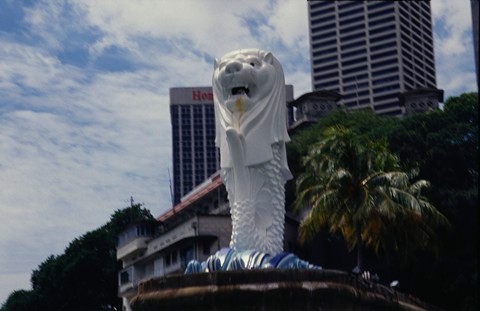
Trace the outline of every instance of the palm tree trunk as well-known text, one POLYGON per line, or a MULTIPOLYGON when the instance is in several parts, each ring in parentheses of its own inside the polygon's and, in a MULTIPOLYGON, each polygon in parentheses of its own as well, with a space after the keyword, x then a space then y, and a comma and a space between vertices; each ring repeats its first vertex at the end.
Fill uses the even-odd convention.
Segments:
POLYGON ((359 223, 358 224, 357 222, 355 231, 357 240, 357 267, 361 270, 359 271, 363 271, 363 244, 361 236, 361 227, 359 223))

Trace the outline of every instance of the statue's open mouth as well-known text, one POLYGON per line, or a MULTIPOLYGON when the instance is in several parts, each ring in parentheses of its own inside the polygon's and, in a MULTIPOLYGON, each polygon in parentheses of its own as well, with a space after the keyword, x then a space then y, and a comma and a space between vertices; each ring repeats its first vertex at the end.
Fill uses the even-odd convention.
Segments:
POLYGON ((239 87, 235 87, 231 89, 231 95, 245 95, 249 96, 250 92, 249 87, 247 86, 241 86, 239 87))

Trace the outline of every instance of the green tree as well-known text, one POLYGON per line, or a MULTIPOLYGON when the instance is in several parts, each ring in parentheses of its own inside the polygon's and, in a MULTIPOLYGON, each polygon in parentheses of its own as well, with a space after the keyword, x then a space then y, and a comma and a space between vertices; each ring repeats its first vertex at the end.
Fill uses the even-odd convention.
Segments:
POLYGON ((295 179, 304 172, 304 167, 299 159, 301 159, 307 155, 309 147, 318 142, 323 131, 332 126, 340 125, 349 129, 360 136, 368 137, 372 140, 378 140, 385 139, 390 133, 394 133, 399 125, 399 119, 392 117, 385 117, 379 116, 370 110, 360 110, 348 111, 340 109, 321 118, 317 123, 313 124, 307 128, 297 131, 292 134, 291 141, 287 146, 287 155, 290 170, 295 178, 286 183, 286 206, 290 207, 294 205, 295 195, 295 179))
POLYGON ((17 290, 12 292, 8 298, 8 299, 0 309, 0 311, 15 310, 31 310, 33 311, 38 310, 35 305, 34 291, 21 290, 17 290))
MULTIPOLYGON (((370 252, 366 252, 366 257, 383 280, 399 279, 403 290, 448 310, 479 310, 478 291, 478 252, 475 242, 478 236, 478 104, 478 93, 467 93, 459 96, 447 98, 443 109, 401 118, 384 117, 365 111, 338 111, 320 119, 317 123, 293 134, 291 143, 287 145, 289 164, 293 174, 297 178, 306 171, 300 160, 308 154, 308 148, 319 140, 323 131, 332 125, 341 125, 359 135, 367 137, 373 141, 387 139, 389 148, 399 159, 402 171, 408 172, 418 168, 418 178, 430 181, 431 185, 423 192, 440 212, 448 218, 450 225, 438 228, 435 235, 441 243, 437 254, 419 249, 415 252, 415 261, 405 262, 396 257, 378 256, 372 259, 370 252)), ((331 256, 343 251, 337 248, 337 235, 323 234, 319 245, 311 245, 307 253, 314 251, 313 247, 322 249, 322 264, 326 267, 334 265, 341 270, 351 266, 350 259, 344 259, 341 264, 337 259, 332 260, 331 256)), ((296 197, 294 180, 287 183, 287 201, 291 207, 296 197)), ((397 226, 391 226, 390 230, 398 228, 398 238, 411 229, 403 230, 397 226)), ((409 247, 408 241, 405 242, 403 247, 409 247)), ((407 225, 413 223, 405 221, 403 227, 407 225)), ((397 225, 401 219, 396 218, 397 225)))
POLYGON ((363 246, 372 247, 377 253, 381 250, 386 252, 394 250, 398 252, 409 241, 416 240, 416 246, 426 247, 434 236, 432 226, 447 220, 437 211, 421 193, 422 189, 429 185, 425 180, 419 180, 411 184, 410 180, 414 175, 402 172, 397 157, 389 151, 385 140, 374 141, 342 126, 336 126, 325 129, 320 141, 312 146, 304 160, 305 171, 297 178, 297 195, 295 203, 296 209, 307 207, 309 211, 299 227, 299 239, 304 241, 313 237, 325 226, 332 233, 340 232, 350 250, 357 248, 357 266, 363 270, 363 246), (404 230, 405 224, 409 225, 409 231, 404 230), (396 230, 401 226, 403 230, 396 230))
POLYGON ((418 254, 416 264, 398 271, 412 285, 408 288, 416 294, 449 310, 480 310, 478 299, 478 252, 475 242, 478 237, 478 143, 478 105, 478 93, 466 93, 459 96, 451 97, 445 101, 444 109, 424 114, 418 114, 400 120, 398 128, 387 135, 392 151, 399 155, 402 164, 419 168, 419 178, 430 180, 432 185, 428 190, 428 198, 450 221, 452 230, 438 230, 438 236, 442 243, 442 249, 437 258, 430 258, 424 254, 418 254))

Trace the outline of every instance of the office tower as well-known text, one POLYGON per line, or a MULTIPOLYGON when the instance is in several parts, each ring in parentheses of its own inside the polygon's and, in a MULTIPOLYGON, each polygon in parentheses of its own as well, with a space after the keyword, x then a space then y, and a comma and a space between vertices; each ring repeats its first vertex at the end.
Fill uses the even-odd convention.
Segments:
POLYGON ((215 121, 213 101, 213 95, 211 87, 190 87, 186 88, 170 88, 170 107, 172 130, 173 166, 173 205, 179 203, 181 198, 192 190, 196 186, 202 183, 219 169, 219 156, 215 146, 215 121))
POLYGON ((312 90, 326 90, 335 91, 344 96, 339 103, 354 109, 371 107, 377 114, 398 115, 402 114, 402 108, 399 104, 398 94, 411 90, 421 88, 436 89, 436 83, 430 3, 426 1, 309 1, 309 13, 312 90))

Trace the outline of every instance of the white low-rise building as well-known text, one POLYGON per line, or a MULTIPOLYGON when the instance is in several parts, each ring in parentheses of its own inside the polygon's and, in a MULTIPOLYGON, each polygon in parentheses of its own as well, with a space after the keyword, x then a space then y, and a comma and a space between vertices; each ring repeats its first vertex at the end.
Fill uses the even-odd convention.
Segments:
MULTIPOLYGON (((143 223, 137 224, 122 232, 118 238, 117 253, 117 259, 122 262, 122 269, 119 273, 118 279, 119 285, 119 296, 123 298, 124 311, 129 311, 129 300, 137 294, 139 284, 146 280, 171 274, 182 274, 190 260, 194 259, 203 261, 220 249, 229 245, 232 227, 227 195, 218 172, 184 197, 181 202, 157 218, 158 222, 156 227, 143 223)), ((296 230, 298 223, 288 215, 285 225, 284 249, 291 252, 296 244, 296 230)))

